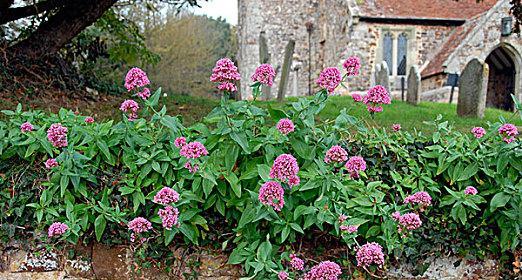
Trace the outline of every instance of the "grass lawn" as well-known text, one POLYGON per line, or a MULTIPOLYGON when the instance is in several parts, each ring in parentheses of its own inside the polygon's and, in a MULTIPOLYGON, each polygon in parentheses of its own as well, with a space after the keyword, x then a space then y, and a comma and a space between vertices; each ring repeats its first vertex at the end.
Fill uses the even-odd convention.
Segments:
MULTIPOLYGON (((319 119, 334 119, 343 108, 347 108, 348 113, 367 122, 370 126, 381 127, 389 127, 395 123, 400 123, 403 129, 410 130, 416 129, 425 132, 431 132, 422 122, 427 121, 432 121, 440 114, 459 130, 466 132, 475 126, 487 127, 487 122, 498 122, 500 115, 508 121, 518 126, 522 126, 522 122, 518 114, 494 109, 487 109, 483 119, 457 117, 455 104, 424 102, 417 106, 410 105, 405 102, 393 101, 391 105, 386 105, 383 112, 377 114, 372 121, 363 103, 354 103, 350 96, 335 96, 329 98, 327 105, 320 115, 319 119)), ((0 109, 12 109, 18 101, 23 104, 25 109, 33 108, 56 112, 61 107, 66 107, 86 115, 92 115, 98 120, 110 118, 119 119, 121 115, 118 109, 120 104, 128 96, 110 96, 99 101, 80 101, 76 100, 69 102, 53 102, 46 99, 42 100, 34 98, 8 102, 0 102, 0 109)), ((169 114, 183 116, 184 123, 188 125, 200 120, 219 104, 219 100, 175 94, 170 94, 166 97, 162 97, 161 102, 166 105, 169 114)), ((279 103, 275 101, 260 101, 256 104, 261 107, 271 106, 275 108, 284 109, 285 103, 279 103)), ((290 98, 290 102, 296 98, 290 98)), ((65 100, 60 97, 60 101, 65 100)))
POLYGON ((487 128, 487 122, 498 122, 500 115, 508 121, 520 126, 522 122, 519 115, 514 113, 495 109, 486 109, 485 116, 483 119, 471 118, 461 118, 456 115, 457 108, 456 104, 452 104, 428 102, 422 102, 419 106, 414 106, 402 101, 392 101, 392 104, 385 106, 383 112, 377 114, 372 121, 363 103, 355 103, 351 97, 345 96, 337 96, 329 98, 328 104, 320 115, 324 118, 335 118, 339 111, 346 107, 349 114, 353 115, 361 119, 367 120, 368 124, 373 126, 388 127, 396 123, 400 123, 403 129, 412 130, 415 128, 418 130, 428 132, 430 131, 423 122, 435 120, 439 114, 443 116, 443 120, 447 120, 455 126, 459 130, 467 132, 474 126, 482 126, 487 128))

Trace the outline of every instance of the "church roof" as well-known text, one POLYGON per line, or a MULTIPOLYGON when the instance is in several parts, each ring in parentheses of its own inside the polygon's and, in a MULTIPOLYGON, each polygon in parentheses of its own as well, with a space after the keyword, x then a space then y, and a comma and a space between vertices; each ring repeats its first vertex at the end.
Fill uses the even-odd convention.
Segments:
POLYGON ((454 20, 465 20, 471 18, 488 10, 496 4, 497 0, 484 0, 477 3, 477 0, 415 0, 411 1, 399 0, 364 0, 359 2, 360 16, 363 17, 382 19, 421 19, 454 20))
POLYGON ((445 41, 439 49, 431 59, 429 59, 429 63, 422 69, 421 76, 425 78, 438 74, 445 72, 445 64, 450 57, 457 49, 462 42, 479 26, 481 21, 489 13, 485 12, 472 18, 467 20, 466 23, 460 26, 456 27, 452 33, 445 41))

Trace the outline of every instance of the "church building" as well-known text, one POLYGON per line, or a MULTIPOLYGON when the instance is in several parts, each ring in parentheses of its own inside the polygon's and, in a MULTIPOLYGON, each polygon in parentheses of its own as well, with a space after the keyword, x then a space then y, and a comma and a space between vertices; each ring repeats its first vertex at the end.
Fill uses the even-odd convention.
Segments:
POLYGON ((395 0, 239 0, 239 14, 238 35, 239 49, 238 64, 245 81, 241 86, 242 98, 250 98, 247 79, 253 73, 256 66, 263 62, 271 63, 277 71, 276 82, 271 93, 272 98, 277 94, 286 51, 293 49, 288 77, 284 90, 285 96, 300 96, 313 94, 316 89, 315 80, 323 68, 331 66, 341 67, 343 59, 356 54, 361 60, 362 66, 359 77, 350 77, 345 89, 339 89, 339 93, 365 91, 375 83, 375 67, 385 61, 388 66, 390 86, 390 91, 399 91, 407 85, 405 80, 412 66, 417 66, 421 72, 423 92, 436 91, 447 86, 448 78, 451 74, 460 74, 468 62, 475 57, 489 66, 487 106, 510 110, 514 107, 510 93, 522 100, 522 37, 512 32, 513 20, 509 12, 510 7, 509 0, 485 0, 478 2, 474 0, 417 0, 413 1, 395 0))

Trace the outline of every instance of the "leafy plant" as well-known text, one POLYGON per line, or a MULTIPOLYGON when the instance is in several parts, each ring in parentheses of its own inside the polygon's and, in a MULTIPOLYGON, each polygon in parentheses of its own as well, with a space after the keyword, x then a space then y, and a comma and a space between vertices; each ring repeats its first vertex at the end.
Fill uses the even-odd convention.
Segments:
MULTIPOLYGON (((411 245, 427 236, 435 238, 447 248, 454 248, 455 241, 464 239, 459 246, 481 256, 491 253, 512 252, 520 248, 522 201, 522 155, 520 142, 504 143, 496 131, 500 123, 491 124, 488 134, 479 139, 457 132, 440 117, 427 125, 436 126, 436 133, 429 136, 401 131, 392 132, 385 129, 369 129, 359 120, 349 114, 350 108, 343 109, 336 119, 317 124, 316 116, 324 107, 329 94, 324 89, 311 98, 302 98, 289 104, 282 110, 258 108, 250 101, 232 101, 224 94, 220 104, 200 123, 185 128, 179 117, 166 115, 166 108, 156 108, 162 93, 159 89, 143 102, 142 118, 132 121, 124 117, 121 122, 86 123, 84 117, 62 109, 56 116, 37 112, 23 112, 20 104, 15 111, 3 111, 10 119, 0 123, 1 172, 7 175, 1 179, 0 205, 4 214, 0 219, 3 228, 9 228, 0 235, 4 241, 33 231, 43 239, 41 232, 52 222, 61 221, 69 225, 69 231, 59 238, 72 243, 92 239, 109 243, 129 243, 128 222, 137 217, 144 217, 153 223, 145 242, 134 243, 137 253, 146 255, 149 248, 156 253, 179 237, 189 244, 199 244, 206 240, 217 216, 228 225, 222 230, 233 233, 224 239, 222 249, 233 246, 229 262, 242 265, 249 276, 261 279, 274 278, 276 273, 284 269, 284 261, 289 245, 320 233, 344 243, 351 249, 342 257, 355 266, 354 251, 364 242, 377 242, 383 246, 390 261, 406 256, 422 256, 423 250, 415 251, 411 245), (284 205, 281 210, 263 204, 259 199, 261 185, 276 180, 270 173, 275 160, 281 154, 293 155, 299 168, 300 183, 296 185, 280 179, 284 194, 284 205), (178 227, 163 228, 158 212, 161 207, 153 198, 163 186, 169 186, 181 195, 175 205, 179 211, 178 227), (325 154, 334 144, 342 147, 349 157, 361 156, 367 164, 356 176, 348 171, 343 163, 325 163, 325 154), (209 152, 196 160, 186 158, 175 144, 179 137, 200 142, 209 152), (67 128, 68 147, 54 148, 47 139, 46 131, 51 123, 60 123, 67 128), (402 233, 394 212, 418 214, 423 224, 420 229, 402 233), (428 208, 404 203, 405 198, 420 191, 426 191, 433 199, 428 208), (284 118, 291 120, 296 129, 289 133, 281 133, 274 124, 284 118), (45 171, 43 162, 48 158, 56 158, 60 166, 45 171), (19 126, 28 121, 35 127, 32 131, 22 132, 19 126), (466 186, 475 186, 479 194, 471 195, 463 193, 466 186), (357 231, 347 232, 344 226, 353 226, 357 231), (186 164, 199 169, 190 173, 186 164), (481 239, 465 239, 479 234, 481 239), (25 170, 36 170, 28 175, 25 170)), ((368 273, 379 273, 384 267, 365 268, 368 273)))

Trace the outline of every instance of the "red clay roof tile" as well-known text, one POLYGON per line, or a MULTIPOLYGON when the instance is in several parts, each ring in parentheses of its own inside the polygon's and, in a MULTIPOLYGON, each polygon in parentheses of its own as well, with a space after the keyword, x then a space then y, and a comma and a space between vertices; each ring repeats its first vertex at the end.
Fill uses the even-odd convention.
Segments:
POLYGON ((424 19, 455 19, 457 20, 468 19, 472 17, 488 10, 498 1, 494 0, 484 0, 477 3, 477 0, 416 0, 412 1, 396 0, 363 0, 359 4, 361 16, 384 18, 401 18, 424 19))

